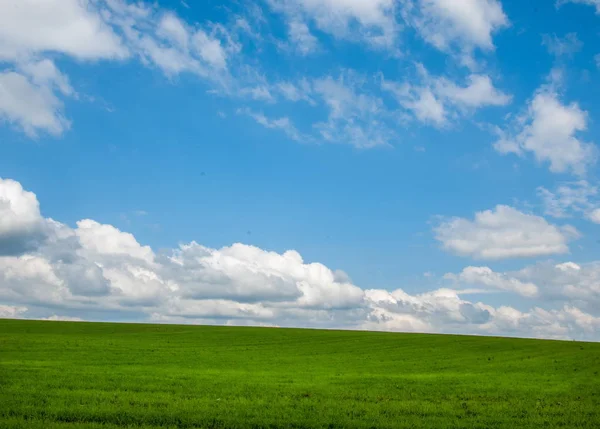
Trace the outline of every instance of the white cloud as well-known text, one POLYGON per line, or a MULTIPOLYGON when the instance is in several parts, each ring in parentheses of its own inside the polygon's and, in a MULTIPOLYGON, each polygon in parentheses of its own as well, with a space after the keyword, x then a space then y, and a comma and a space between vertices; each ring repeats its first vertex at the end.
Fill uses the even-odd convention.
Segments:
POLYGON ((35 194, 26 191, 22 188, 21 184, 13 180, 0 178, 0 255, 16 255, 30 250, 37 247, 41 241, 45 238, 45 219, 41 216, 37 199, 35 194))
POLYGON ((505 272, 495 272, 487 267, 467 267, 459 274, 447 273, 444 278, 462 286, 473 285, 499 289, 514 292, 528 298, 541 300, 541 302, 554 301, 564 305, 575 305, 587 311, 596 316, 600 316, 600 262, 595 262, 584 264, 577 264, 573 262, 566 262, 558 264, 547 262, 542 262, 517 271, 505 272))
POLYGON ((512 277, 499 273, 494 272, 488 267, 480 267, 470 266, 463 269, 463 271, 457 275, 453 274, 446 274, 444 278, 463 284, 489 287, 516 293, 526 297, 535 297, 538 293, 538 288, 534 283, 521 281, 512 277))
MULTIPOLYGON (((172 13, 166 13, 159 20, 156 33, 161 37, 172 42, 174 44, 180 47, 184 50, 188 48, 190 41, 190 35, 185 25, 177 16, 172 13)), ((222 55, 217 55, 216 57, 220 65, 222 65, 222 55)))
POLYGON ((316 52, 319 48, 319 44, 318 39, 311 33, 307 24, 298 20, 291 20, 288 25, 288 36, 298 52, 302 55, 307 55, 316 52))
POLYGON ((282 82, 278 83, 275 87, 278 92, 286 99, 293 102, 304 101, 312 105, 316 105, 315 101, 311 98, 312 88, 310 82, 306 79, 302 79, 296 84, 289 82, 282 82))
POLYGON ((416 84, 407 82, 401 83, 383 80, 381 85, 382 89, 391 92, 400 106, 409 111, 421 122, 433 124, 438 127, 448 126, 450 117, 454 119, 486 106, 504 106, 511 102, 512 97, 495 88, 489 76, 473 74, 468 76, 466 86, 461 86, 444 77, 432 77, 429 73, 421 64, 417 64, 417 72, 420 83, 416 84))
POLYGON ((23 65, 20 71, 5 70, 0 72, 0 121, 4 121, 23 130, 29 137, 36 137, 40 131, 58 136, 70 128, 70 122, 64 115, 63 101, 59 98, 59 94, 70 96, 74 93, 69 83, 68 78, 59 72, 51 61, 44 60, 36 63, 28 63, 23 65))
MULTIPOLYGON (((468 333, 589 339, 600 339, 598 307, 600 270, 596 263, 585 266, 569 263, 553 266, 534 266, 515 273, 501 274, 482 269, 467 269, 457 277, 458 281, 474 282, 534 297, 531 284, 538 284, 542 296, 556 296, 565 303, 561 310, 546 311, 537 307, 526 313, 507 307, 494 308, 482 303, 472 303, 461 298, 458 291, 442 289, 411 295, 403 291, 364 290, 354 284, 344 272, 332 270, 323 264, 306 262, 297 251, 274 252, 243 244, 214 249, 193 242, 155 254, 149 247, 139 244, 133 235, 90 220, 79 221, 74 229, 45 218, 49 230, 48 239, 20 256, 0 256, 0 317, 46 318, 52 320, 77 320, 92 311, 117 320, 121 313, 136 314, 139 321, 222 324, 231 325, 294 326, 428 332, 468 333)), ((36 213, 37 199, 10 181, 5 180, 0 183, 2 195, 17 191, 18 197, 11 197, 11 202, 26 197, 30 212, 36 213)))
POLYGON ((401 330, 430 332, 439 331, 440 326, 444 326, 444 332, 450 332, 458 326, 472 323, 476 325, 489 321, 489 312, 479 304, 475 304, 462 300, 455 291, 448 289, 441 289, 412 296, 399 289, 392 292, 380 290, 369 290, 365 292, 372 310, 365 325, 368 329, 389 330, 401 330))
POLYGON ((370 148, 378 146, 389 146, 394 136, 388 124, 393 118, 391 114, 385 107, 381 99, 373 94, 371 81, 352 70, 344 70, 337 79, 329 75, 309 80, 305 78, 294 81, 283 81, 273 85, 268 84, 261 76, 256 80, 262 80, 261 87, 243 88, 239 93, 253 99, 274 102, 278 97, 294 102, 303 101, 314 108, 319 104, 323 105, 328 111, 327 119, 313 123, 312 132, 302 133, 297 130, 289 117, 270 118, 261 112, 257 112, 248 108, 238 109, 238 113, 248 114, 264 127, 275 129, 283 129, 293 140, 309 142, 322 141, 335 143, 348 144, 358 148, 370 148))
POLYGON ((84 320, 78 317, 63 316, 53 315, 45 318, 40 319, 42 320, 53 321, 66 321, 73 322, 82 321, 84 320))
MULTIPOLYGON (((25 34, 15 27, 5 27, 12 51, 19 52, 9 58, 13 70, 0 71, 0 119, 34 137, 42 133, 59 136, 72 126, 64 111, 64 99, 79 97, 67 78, 46 56, 56 52, 82 60, 119 60, 136 57, 144 65, 157 68, 172 79, 183 73, 194 74, 209 83, 211 93, 271 103, 283 98, 292 101, 304 101, 313 107, 320 101, 330 109, 327 119, 315 120, 312 130, 316 140, 348 144, 362 148, 390 145, 396 137, 389 123, 406 120, 407 114, 389 112, 381 99, 376 85, 352 71, 342 71, 339 77, 326 76, 314 79, 299 79, 271 84, 259 69, 243 58, 241 39, 249 34, 249 23, 245 18, 237 16, 222 24, 209 22, 197 23, 186 22, 174 13, 148 3, 133 3, 122 0, 92 1, 84 5, 74 0, 67 0, 57 8, 64 8, 64 29, 51 23, 54 15, 39 15, 36 8, 23 8, 13 2, 8 2, 14 10, 14 18, 26 26, 39 21, 49 40, 39 42, 42 33, 25 34), (68 43, 64 42, 63 31, 71 31, 68 43), (77 44, 77 31, 81 31, 83 44, 77 44), (26 43, 16 42, 24 38, 32 38, 26 43)), ((396 20, 399 4, 392 0, 380 0, 368 2, 353 0, 272 0, 269 5, 285 15, 291 41, 302 53, 309 54, 320 47, 314 31, 321 31, 343 39, 365 41, 373 46, 396 49, 396 36, 399 26, 396 20)), ((401 104, 423 121, 441 126, 463 114, 485 105, 503 105, 511 98, 494 88, 489 77, 484 75, 471 75, 463 86, 441 78, 431 80, 422 86, 410 87, 401 104)), ((294 140, 305 138, 293 127, 291 118, 267 119, 263 114, 259 122, 268 127, 283 129, 294 140)))
POLYGON ((76 95, 70 84, 68 77, 60 72, 52 60, 44 59, 39 61, 31 61, 19 63, 19 68, 25 75, 29 76, 32 82, 39 87, 46 87, 53 88, 58 92, 66 96, 72 96, 76 95))
POLYGON ((239 48, 235 45, 226 50, 220 40, 208 35, 202 31, 197 31, 193 37, 194 46, 201 58, 217 70, 224 70, 227 66, 227 59, 229 55, 227 50, 236 50, 239 48))
POLYGON ((521 280, 534 282, 539 285, 541 295, 547 299, 556 300, 574 304, 586 309, 595 314, 600 316, 600 264, 596 262, 585 264, 578 264, 570 262, 560 264, 542 263, 526 267, 518 271, 509 273, 507 275, 521 280))
POLYGON ((275 100, 270 90, 267 86, 261 85, 258 86, 243 88, 239 90, 239 94, 240 94, 254 100, 268 102, 274 102, 275 100))
POLYGON ((600 208, 593 210, 587 214, 588 219, 595 223, 600 224, 600 208))
POLYGON ((562 38, 555 35, 556 34, 550 35, 547 34, 543 35, 543 43, 551 54, 557 57, 570 56, 578 52, 582 49, 583 43, 578 38, 576 33, 568 33, 562 38))
POLYGON ((313 124, 325 140, 338 143, 350 144, 359 148, 369 148, 379 146, 388 146, 394 135, 386 124, 386 117, 388 113, 385 109, 382 100, 365 89, 366 81, 355 73, 348 71, 336 79, 330 76, 314 80, 312 84, 314 94, 329 108, 329 121, 313 124))
POLYGON ((556 2, 556 6, 559 7, 569 3, 587 5, 591 6, 595 6, 597 15, 598 14, 600 14, 600 0, 557 0, 556 2))
POLYGON ((502 154, 514 153, 521 156, 525 152, 532 152, 538 162, 548 162, 550 171, 556 173, 572 172, 579 175, 584 174, 588 166, 596 161, 597 155, 597 150, 593 144, 584 141, 577 137, 579 133, 586 130, 588 115, 575 102, 565 106, 559 101, 557 92, 550 86, 541 87, 528 104, 527 112, 517 120, 515 134, 505 130, 499 132, 501 137, 494 145, 495 149, 502 154))
POLYGON ((459 2, 450 2, 443 0, 419 0, 415 2, 411 0, 374 0, 370 1, 354 0, 269 0, 268 2, 275 11, 283 13, 287 17, 290 40, 299 47, 299 52, 303 54, 315 51, 318 42, 310 31, 309 24, 313 25, 321 31, 340 39, 363 42, 372 47, 387 49, 394 53, 398 52, 398 35, 404 24, 396 20, 401 15, 405 22, 416 28, 425 40, 444 51, 459 50, 467 63, 472 63, 470 56, 474 48, 489 50, 493 49, 492 35, 510 24, 498 0, 466 0, 459 2))
POLYGON ((122 232, 110 225, 103 225, 88 219, 77 221, 77 228, 75 232, 82 246, 88 251, 100 255, 112 255, 120 257, 129 256, 144 261, 149 264, 152 264, 154 260, 154 252, 147 246, 141 246, 136 240, 132 234, 122 232))
POLYGON ((102 18, 96 1, 84 2, 77 0, 47 0, 43 2, 32 0, 0 0, 0 59, 15 61, 44 52, 54 52, 69 55, 80 59, 123 58, 128 55, 128 51, 120 38, 102 18))
POLYGON ((594 334, 600 325, 600 318, 592 316, 572 306, 565 305, 562 309, 549 311, 536 307, 527 313, 523 313, 513 308, 507 307, 502 307, 492 312, 493 316, 491 321, 481 326, 482 330, 491 333, 496 333, 505 335, 513 333, 517 334, 524 331, 529 332, 531 336, 555 339, 563 339, 568 338, 570 332, 579 331, 582 339, 594 339, 594 334))
POLYGON ((305 35, 308 28, 307 23, 314 23, 319 30, 341 39, 365 42, 371 46, 378 47, 393 48, 399 26, 395 18, 395 2, 391 0, 373 0, 369 1, 355 0, 269 0, 270 6, 276 11, 283 13, 291 24, 296 26, 302 25, 301 29, 297 28, 294 32, 290 31, 290 36, 297 42, 297 31, 305 35))
POLYGON ((400 85, 392 82, 383 82, 382 88, 393 93, 400 105, 405 109, 410 110, 420 122, 426 123, 430 123, 437 126, 443 126, 447 124, 447 111, 442 101, 436 97, 431 89, 426 87, 414 87, 409 84, 404 84, 400 85))
POLYGON ((9 318, 13 319, 20 318, 23 314, 27 312, 27 307, 16 306, 0 305, 0 318, 9 318))
POLYGON ((503 93, 494 87, 490 77, 486 75, 477 75, 473 74, 468 77, 468 84, 464 87, 459 86, 455 83, 443 78, 439 79, 436 83, 438 93, 454 104, 471 108, 477 108, 485 106, 503 106, 511 103, 512 97, 503 93))
POLYGON ((578 232, 571 226, 558 227, 547 222, 544 218, 530 214, 523 213, 511 207, 499 204, 494 210, 489 210, 475 213, 474 221, 462 218, 452 218, 443 222, 434 229, 436 239, 442 243, 444 249, 462 256, 468 256, 477 259, 499 259, 533 257, 565 253, 569 251, 568 242, 574 238, 578 237, 578 232))
POLYGON ((321 96, 325 104, 329 107, 331 116, 335 118, 343 118, 360 115, 363 113, 376 112, 380 107, 380 101, 365 94, 356 93, 356 86, 360 84, 350 75, 347 76, 343 75, 338 79, 328 76, 314 81, 313 85, 315 93, 321 96))
MULTIPOLYGON (((65 234, 54 234, 59 238, 49 245, 41 245, 29 254, 16 257, 0 257, 0 299, 24 302, 37 305, 69 304, 75 308, 95 306, 93 300, 102 301, 104 306, 110 308, 141 307, 164 307, 162 311, 190 317, 265 317, 273 313, 274 308, 289 309, 293 308, 320 309, 353 308, 360 305, 363 299, 362 290, 319 263, 306 264, 297 252, 291 251, 280 254, 241 244, 219 249, 211 249, 192 242, 156 257, 149 247, 140 245, 132 235, 90 220, 77 222, 77 228, 65 234), (222 301, 228 309, 223 314, 222 301), (264 302, 272 302, 268 309, 264 302)), ((53 224, 54 229, 67 228, 63 225, 53 224)))
POLYGON ((66 294, 67 290, 62 281, 56 274, 53 269, 52 265, 46 258, 30 254, 17 257, 9 256, 0 258, 0 300, 17 302, 31 304, 42 303, 46 305, 58 304, 66 294))
POLYGON ((273 119, 266 116, 261 112, 255 112, 250 109, 247 108, 243 109, 238 109, 237 114, 244 114, 253 118, 256 122, 265 127, 271 129, 278 129, 283 131, 291 139, 297 141, 306 141, 310 140, 310 137, 302 135, 296 128, 288 117, 282 117, 273 119))
POLYGON ((435 97, 430 89, 426 88, 420 88, 416 90, 416 96, 411 100, 402 102, 404 107, 413 111, 416 117, 422 122, 426 122, 430 121, 437 125, 442 125, 446 123, 446 111, 444 105, 435 97))
POLYGON ((232 56, 240 52, 241 46, 224 26, 219 24, 211 24, 191 26, 172 13, 144 4, 134 5, 125 3, 120 0, 112 0, 109 4, 111 11, 108 19, 110 24, 123 32, 129 50, 141 58, 144 63, 157 66, 166 74, 171 76, 186 72, 195 74, 221 85, 226 85, 229 78, 228 71, 228 63, 232 56))
POLYGON ((425 40, 441 50, 448 51, 455 45, 460 51, 470 51, 474 48, 480 48, 484 50, 490 50, 494 49, 492 34, 509 25, 509 21, 503 10, 500 2, 496 0, 469 0, 457 1, 435 0, 418 0, 418 14, 409 7, 409 13, 414 16, 405 15, 409 22, 413 22, 425 40))
POLYGON ((123 0, 86 1, 72 0, 49 0, 42 2, 31 0, 0 0, 0 59, 8 64, 4 70, 0 70, 0 120, 19 128, 32 138, 43 132, 57 136, 69 129, 71 124, 64 114, 63 97, 78 97, 68 80, 46 56, 60 54, 80 60, 120 60, 137 56, 143 64, 157 67, 170 77, 183 73, 196 74, 227 93, 232 93, 235 83, 230 74, 229 64, 241 48, 235 37, 222 24, 189 25, 172 13, 144 3, 129 3, 123 0))
POLYGON ((590 220, 594 221, 594 214, 600 205, 600 201, 597 197, 598 193, 598 188, 587 181, 581 180, 576 182, 570 182, 559 185, 553 192, 543 187, 538 187, 538 194, 542 199, 544 206, 544 213, 553 217, 562 218, 571 217, 574 213, 578 213, 582 214, 590 220))

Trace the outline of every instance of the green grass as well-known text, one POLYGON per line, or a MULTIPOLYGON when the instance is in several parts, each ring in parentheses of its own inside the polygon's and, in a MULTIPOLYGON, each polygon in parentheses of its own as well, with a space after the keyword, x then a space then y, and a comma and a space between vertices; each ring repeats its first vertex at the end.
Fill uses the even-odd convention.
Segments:
POLYGON ((50 322, 0 320, 0 428, 119 428, 123 427, 220 428, 504 428, 529 427, 600 428, 600 344, 478 337, 284 329, 50 322))

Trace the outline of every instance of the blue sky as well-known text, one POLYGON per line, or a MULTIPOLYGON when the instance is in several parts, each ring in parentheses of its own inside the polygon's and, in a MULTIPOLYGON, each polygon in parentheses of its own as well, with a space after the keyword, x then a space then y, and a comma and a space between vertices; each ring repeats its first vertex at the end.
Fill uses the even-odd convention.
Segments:
POLYGON ((596 0, 546 1, 528 5, 510 0, 375 0, 279 0, 216 2, 168 1, 131 3, 124 0, 4 1, 0 5, 0 141, 0 315, 15 317, 310 326, 600 339, 600 202, 597 171, 600 58, 598 25, 600 5, 596 0), (43 284, 55 291, 47 297, 36 289, 43 284))

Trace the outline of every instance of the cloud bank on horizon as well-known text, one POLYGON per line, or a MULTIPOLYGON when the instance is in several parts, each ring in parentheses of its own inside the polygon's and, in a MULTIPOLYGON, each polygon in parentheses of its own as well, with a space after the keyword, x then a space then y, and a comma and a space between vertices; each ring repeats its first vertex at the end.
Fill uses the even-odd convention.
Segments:
POLYGON ((78 0, 0 0, 0 140, 5 154, 0 165, 0 317, 64 320, 111 320, 306 327, 506 335, 600 341, 600 198, 597 171, 599 53, 594 29, 600 16, 600 3, 593 0, 562 0, 534 10, 511 0, 325 0, 268 0, 207 5, 176 1, 78 0), (222 166, 222 175, 189 185, 204 158, 222 166), (244 215, 261 214, 260 237, 226 231, 239 229, 244 215), (582 28, 569 28, 561 14, 577 14, 582 28), (336 248, 315 231, 345 236, 336 248), (381 282, 366 266, 387 265, 381 282), (163 121, 164 145, 152 142, 163 121), (418 281, 411 270, 411 266, 425 267, 418 281), (160 224, 141 228, 160 212, 160 224), (383 257, 356 257, 356 249, 383 257), (207 235, 207 243, 197 236, 196 224, 207 235), (282 149, 294 152, 283 162, 282 149), (129 211, 130 199, 140 206, 129 211), (428 251, 410 251, 413 244, 428 251))
POLYGON ((0 179, 1 220, 0 227, 0 300, 19 304, 0 306, 0 314, 4 317, 28 316, 30 309, 74 310, 79 312, 138 313, 144 320, 161 322, 246 324, 270 326, 301 326, 401 331, 470 333, 592 339, 600 326, 600 318, 593 315, 600 306, 600 262, 580 266, 571 262, 555 265, 541 264, 529 266, 515 273, 497 273, 486 267, 468 267, 458 274, 446 273, 447 287, 412 295, 400 289, 391 291, 359 288, 344 271, 335 271, 320 263, 306 263, 298 252, 290 250, 281 254, 238 243, 217 250, 192 242, 159 252, 138 243, 135 237, 114 227, 88 219, 78 221, 75 228, 41 216, 37 197, 12 179, 0 179), (457 285, 480 287, 488 292, 505 291, 531 299, 551 300, 562 303, 560 309, 548 311, 538 307, 524 313, 506 305, 496 308, 480 302, 471 302, 461 296, 470 292, 457 289, 457 285))

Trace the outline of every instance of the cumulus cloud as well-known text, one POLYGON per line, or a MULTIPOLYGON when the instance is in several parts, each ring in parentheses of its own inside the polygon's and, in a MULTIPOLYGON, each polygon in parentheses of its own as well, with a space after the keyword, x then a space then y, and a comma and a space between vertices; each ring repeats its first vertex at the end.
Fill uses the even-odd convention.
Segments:
POLYGON ((456 291, 448 289, 441 289, 412 296, 401 290, 391 292, 380 290, 367 290, 366 292, 372 311, 368 316, 366 325, 369 329, 384 330, 401 330, 431 332, 442 330, 446 332, 451 332, 460 326, 469 324, 478 325, 488 321, 490 316, 489 311, 480 304, 475 304, 462 300, 456 291))
POLYGON ((70 121, 65 117, 63 103, 61 96, 72 96, 74 92, 70 85, 67 77, 57 70, 53 62, 49 60, 41 60, 43 61, 20 64, 19 69, 0 71, 0 119, 22 130, 30 137, 36 137, 40 131, 56 136, 60 135, 70 128, 70 121))
POLYGON ((434 0, 419 0, 415 3, 405 0, 403 12, 405 20, 415 27, 426 41, 442 51, 459 53, 466 65, 472 65, 473 61, 471 57, 473 50, 478 48, 484 51, 490 51, 494 49, 493 34, 509 25, 509 21, 499 0, 470 0, 456 1, 434 0))
MULTIPOLYGON (((443 277, 460 287, 471 286, 484 287, 480 290, 476 289, 473 293, 490 288, 515 292, 527 298, 536 299, 542 302, 557 302, 563 306, 575 306, 595 316, 600 316, 600 263, 596 262, 581 264, 571 262, 556 263, 548 262, 541 262, 516 271, 502 272, 496 272, 487 267, 467 267, 458 274, 448 273, 443 277)), ((466 295, 472 291, 467 289, 459 292, 466 295)))
POLYGON ((374 47, 393 48, 399 26, 395 18, 395 2, 391 0, 375 0, 369 1, 346 0, 267 0, 273 10, 284 14, 290 22, 290 38, 301 47, 314 46, 314 40, 309 36, 308 23, 313 24, 321 31, 340 39, 364 42, 374 47), (293 26, 297 27, 292 31, 293 26))
POLYGON ((495 88, 489 76, 485 75, 471 74, 467 79, 466 85, 462 86, 444 77, 433 77, 422 65, 418 64, 417 69, 419 84, 408 82, 400 83, 383 79, 381 85, 382 89, 391 93, 401 107, 411 112, 418 121, 440 127, 448 125, 450 119, 455 119, 468 113, 487 106, 503 106, 511 103, 512 97, 495 88))
POLYGON ((0 19, 0 58, 17 63, 36 55, 55 52, 84 60, 107 59, 111 60, 137 56, 144 62, 155 65, 170 75, 186 71, 215 79, 226 69, 231 55, 239 51, 240 47, 226 28, 219 24, 211 24, 191 26, 172 13, 144 3, 132 3, 122 0, 111 0, 82 2, 78 0, 50 0, 41 4, 33 0, 4 0, 3 13, 0 19))
MULTIPOLYGON (((133 235, 91 220, 81 220, 74 228, 46 218, 48 239, 29 248, 26 254, 0 256, 0 317, 40 318, 40 313, 50 320, 76 320, 91 312, 113 318, 121 314, 135 315, 136 320, 172 323, 192 323, 271 326, 295 326, 429 332, 467 333, 570 338, 597 338, 600 333, 598 307, 600 270, 596 263, 581 266, 574 263, 532 266, 515 273, 496 273, 485 267, 469 267, 452 279, 459 283, 474 284, 520 294, 527 297, 553 297, 565 303, 562 309, 547 311, 536 307, 528 313, 507 307, 498 308, 461 299, 462 292, 447 288, 411 295, 400 289, 394 291, 363 289, 354 284, 347 274, 316 262, 306 262, 296 250, 278 253, 239 243, 218 249, 207 247, 194 242, 156 253, 149 247, 139 243, 133 235)), ((0 184, 0 195, 12 194, 10 207, 26 207, 18 212, 32 212, 39 223, 37 198, 14 181, 2 180, 0 184)), ((29 229, 19 227, 25 235, 29 229)))
POLYGON ((490 77, 486 75, 476 75, 472 74, 468 78, 467 86, 459 86, 455 83, 442 78, 436 82, 437 92, 454 104, 475 108, 486 106, 504 106, 511 102, 512 97, 503 93, 494 87, 490 77))
POLYGON ((600 318, 592 316, 574 307, 567 305, 558 310, 547 310, 537 307, 528 312, 524 313, 510 307, 501 307, 493 312, 493 320, 481 326, 483 330, 491 333, 514 334, 525 331, 530 332, 530 336, 557 339, 564 339, 570 332, 577 331, 581 333, 579 338, 592 341, 599 325, 600 318))
POLYGON ((581 139, 578 134, 587 129, 588 114, 580 108, 577 103, 563 104, 560 100, 553 84, 542 86, 528 103, 527 111, 517 119, 514 130, 499 130, 500 138, 493 146, 501 154, 513 153, 522 156, 527 152, 531 152, 539 163, 549 163, 550 172, 557 173, 571 172, 578 175, 583 175, 588 167, 596 161, 598 151, 594 145, 581 139))
MULTIPOLYGON (((265 301, 283 310, 296 309, 344 309, 359 306, 363 299, 363 291, 349 282, 348 278, 318 263, 305 263, 297 252, 291 251, 280 254, 241 244, 219 249, 208 248, 193 242, 157 255, 149 247, 139 244, 133 235, 91 220, 81 220, 74 229, 53 221, 47 221, 52 238, 29 249, 28 254, 0 257, 0 275, 1 295, 4 299, 33 304, 60 305, 70 304, 76 308, 95 307, 100 300, 107 308, 122 308, 130 306, 151 307, 166 306, 169 313, 187 314, 191 317, 214 316, 215 302, 226 302, 231 314, 272 314, 273 309, 263 309, 265 301)), ((24 192, 17 182, 4 180, 0 184, 2 195, 11 194, 11 201, 5 205, 18 213, 30 211, 39 216, 35 194, 24 192)), ((3 216, 7 230, 11 231, 18 226, 13 222, 23 218, 3 216)), ((23 235, 32 232, 28 222, 22 227, 23 235)), ((39 222, 37 215, 33 220, 39 222)))
POLYGON ((18 255, 37 248, 45 237, 46 231, 46 220, 41 216, 38 202, 35 194, 24 190, 19 182, 0 178, 0 255, 18 255))
POLYGON ((600 264, 596 262, 584 264, 579 264, 572 262, 566 262, 561 264, 541 263, 526 267, 518 271, 512 272, 507 275, 525 281, 534 282, 540 286, 540 293, 548 299, 563 301, 567 304, 573 304, 596 315, 600 315, 600 264))
POLYGON ((98 2, 82 2, 78 0, 49 0, 41 3, 35 0, 2 0, 2 14, 0 14, 0 59, 15 61, 38 53, 53 52, 69 55, 81 59, 125 58, 129 53, 121 39, 103 19, 96 6, 98 2))
POLYGON ((538 295, 538 287, 534 284, 530 282, 526 283, 512 277, 500 273, 496 273, 488 267, 480 267, 470 266, 465 268, 457 275, 449 273, 443 277, 461 284, 481 286, 512 292, 528 297, 532 297, 538 295))
POLYGON ((442 100, 439 99, 433 92, 431 88, 414 86, 406 83, 402 84, 398 84, 394 82, 385 81, 381 84, 383 89, 391 92, 395 97, 398 103, 405 109, 411 112, 418 121, 425 123, 430 123, 437 126, 442 126, 447 124, 447 111, 442 100))
POLYGON ((66 75, 60 72, 52 60, 42 58, 43 55, 65 55, 81 60, 118 60, 126 58, 131 54, 128 47, 102 14, 100 2, 82 2, 78 0, 49 0, 42 3, 34 0, 3 0, 1 4, 0 25, 0 60, 6 64, 0 72, 0 121, 6 122, 23 131, 30 137, 36 137, 41 131, 57 137, 70 128, 70 122, 64 114, 64 98, 75 95, 66 75))
POLYGON ((441 242, 444 249, 453 253, 478 259, 499 260, 497 259, 532 257, 566 253, 569 251, 568 242, 579 236, 577 230, 570 226, 558 227, 549 223, 543 218, 535 215, 523 213, 512 207, 498 204, 495 209, 475 213, 474 220, 462 218, 452 218, 443 222, 434 229, 436 239, 441 242))
POLYGON ((317 42, 310 30, 311 25, 320 31, 339 39, 361 42, 375 48, 385 48, 396 54, 398 50, 398 35, 406 24, 414 27, 425 40, 441 50, 449 52, 458 50, 468 57, 476 47, 488 51, 494 48, 492 37, 494 33, 510 24, 498 0, 467 0, 459 2, 451 2, 440 0, 403 0, 399 1, 389 0, 360 1, 354 0, 267 0, 271 8, 287 17, 290 42, 298 47, 298 51, 303 54, 314 51, 317 42), (397 18, 403 18, 403 23, 397 18))
POLYGON ((102 225, 92 220, 86 219, 78 222, 75 232, 83 248, 95 254, 122 257, 128 257, 141 260, 149 264, 154 260, 154 254, 150 247, 140 245, 132 234, 122 232, 110 225, 102 225))

